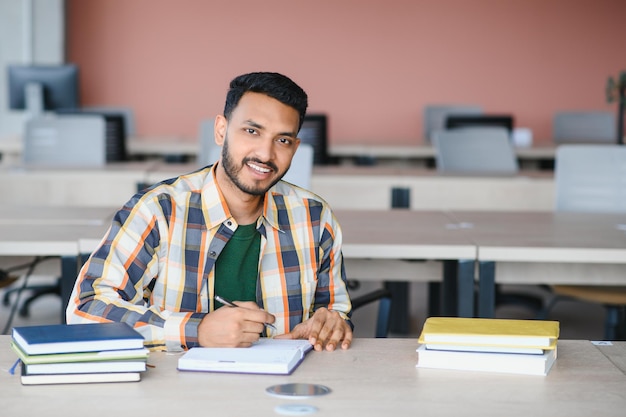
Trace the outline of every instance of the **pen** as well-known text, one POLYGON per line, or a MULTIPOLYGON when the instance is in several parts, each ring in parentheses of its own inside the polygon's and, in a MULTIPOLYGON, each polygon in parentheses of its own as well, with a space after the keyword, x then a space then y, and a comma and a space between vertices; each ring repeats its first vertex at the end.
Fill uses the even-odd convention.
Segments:
MULTIPOLYGON (((215 295, 215 300, 223 304, 224 305, 231 307, 239 307, 231 301, 224 298, 218 295, 215 295)), ((264 323, 265 325, 270 327, 274 329, 274 330, 278 330, 277 329, 273 324, 269 323, 264 323)))

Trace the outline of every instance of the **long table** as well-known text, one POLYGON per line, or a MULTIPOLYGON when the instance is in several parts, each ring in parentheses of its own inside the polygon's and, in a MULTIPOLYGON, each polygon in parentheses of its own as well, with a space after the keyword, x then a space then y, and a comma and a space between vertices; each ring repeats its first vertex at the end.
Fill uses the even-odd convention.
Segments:
POLYGON ((343 229, 343 253, 349 278, 365 281, 408 282, 441 282, 441 300, 430 300, 437 306, 431 309, 441 314, 471 317, 474 313, 474 298, 465 295, 473 292, 476 248, 469 238, 455 230, 448 215, 441 211, 414 211, 398 209, 394 210, 340 210, 334 211, 343 229), (424 262, 433 261, 443 266, 437 269, 432 262, 424 262))
MULTIPOLYGON (((431 169, 381 166, 316 166, 313 170, 311 189, 330 203, 334 209, 390 209, 392 200, 392 192, 399 191, 405 194, 408 206, 411 210, 518 210, 543 211, 552 209, 554 202, 554 178, 552 172, 522 172, 518 175, 506 176, 445 175, 431 169)), ((146 172, 145 183, 151 184, 197 169, 196 164, 171 164, 159 163, 152 166, 146 172)))
MULTIPOLYGON (((329 145, 329 152, 330 156, 343 161, 353 159, 357 159, 369 158, 379 163, 384 162, 390 163, 412 162, 418 165, 424 166, 433 162, 436 155, 436 149, 431 145, 422 140, 422 143, 413 145, 365 145, 355 144, 329 145)), ((551 140, 549 143, 545 143, 529 147, 515 147, 514 150, 521 167, 526 168, 535 169, 539 168, 542 162, 553 163, 555 155, 555 145, 551 140)))
POLYGON ((549 212, 489 212, 455 211, 450 214, 456 223, 464 226, 462 231, 477 247, 479 294, 478 317, 493 317, 495 308, 495 283, 524 284, 621 285, 626 285, 626 214, 612 214, 549 212))
POLYGON ((432 416, 551 416, 586 417, 595 415, 622 417, 626 408, 626 341, 606 346, 597 346, 588 341, 562 340, 558 342, 558 359, 547 376, 529 376, 416 368, 418 343, 413 339, 355 339, 350 350, 330 352, 310 352, 293 374, 287 376, 228 374, 176 371, 179 355, 151 352, 148 362, 151 366, 137 383, 21 386, 18 373, 13 375, 6 372, 13 364, 16 358, 9 346, 10 336, 0 336, 0 367, 6 371, 0 373, 0 400, 3 417, 46 415, 50 417, 83 416, 87 411, 91 417, 110 416, 112 412, 124 415, 191 415, 205 410, 213 415, 234 416, 254 415, 267 416, 279 415, 274 409, 285 404, 305 404, 317 408, 316 416, 413 416, 418 414, 432 416), (293 400, 274 397, 266 394, 266 387, 287 383, 312 383, 327 386, 332 391, 324 396, 293 400))
MULTIPOLYGON (((367 281, 442 282, 442 313, 446 315, 493 317, 495 283, 626 285, 626 215, 537 212, 416 211, 397 209, 393 210, 335 210, 344 233, 343 249, 349 278, 367 281), (474 280, 479 282, 478 307, 474 303, 474 280), (475 276, 475 261, 480 266, 475 276), (444 268, 433 267, 441 263, 444 268)), ((11 225, 5 210, 5 220, 0 220, 0 256, 18 256, 55 255, 75 260, 77 254, 91 252, 103 236, 109 222, 88 223, 90 218, 102 219, 103 213, 113 213, 114 209, 105 209, 94 217, 93 209, 74 209, 72 220, 56 218, 51 212, 31 224, 23 220, 11 225)), ((66 288, 71 288, 76 275, 76 266, 72 265, 64 273, 66 288)), ((67 209, 56 208, 60 213, 67 209)))
POLYGON ((110 223, 115 209, 102 207, 96 208, 84 208, 15 206, 8 205, 0 207, 0 257, 39 257, 52 256, 61 258, 61 297, 62 301, 61 322, 64 322, 64 315, 66 306, 81 263, 81 256, 91 252, 90 247, 80 247, 81 240, 88 240, 92 244, 101 239, 110 223))
MULTIPOLYGON (((554 201, 554 183, 553 174, 549 172, 525 172, 515 176, 483 176, 443 175, 427 169, 383 167, 328 166, 314 168, 311 189, 324 198, 336 209, 387 209, 391 207, 392 194, 398 191, 405 196, 407 205, 413 210, 529 210, 538 211, 551 209, 554 201)), ((197 164, 168 164, 161 161, 146 161, 142 162, 113 163, 101 168, 86 169, 72 168, 38 168, 17 166, 0 168, 0 193, 5 201, 21 204, 90 207, 123 205, 140 187, 198 169, 197 164)))

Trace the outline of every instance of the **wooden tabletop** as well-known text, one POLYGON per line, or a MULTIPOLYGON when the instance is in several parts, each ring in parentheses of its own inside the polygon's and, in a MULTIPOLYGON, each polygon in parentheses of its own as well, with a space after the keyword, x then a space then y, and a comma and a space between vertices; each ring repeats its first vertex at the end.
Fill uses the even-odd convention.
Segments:
POLYGON ((152 352, 148 362, 153 366, 144 373, 141 382, 75 385, 21 386, 18 375, 10 375, 7 371, 17 358, 9 348, 9 336, 0 336, 0 386, 0 399, 3 417, 39 415, 56 416, 110 416, 113 412, 127 415, 191 415, 206 409, 206 414, 231 416, 274 416, 276 406, 292 403, 307 404, 318 408, 316 416, 433 416, 534 416, 565 415, 569 417, 598 415, 607 416, 622 416, 626 407, 625 342, 598 347, 587 341, 558 341, 558 360, 546 377, 416 368, 418 343, 413 339, 356 339, 349 351, 311 352, 291 376, 281 376, 184 372, 175 370, 179 355, 152 352), (297 401, 273 397, 266 394, 266 388, 273 385, 294 382, 322 384, 333 390, 326 396, 303 399, 297 401))

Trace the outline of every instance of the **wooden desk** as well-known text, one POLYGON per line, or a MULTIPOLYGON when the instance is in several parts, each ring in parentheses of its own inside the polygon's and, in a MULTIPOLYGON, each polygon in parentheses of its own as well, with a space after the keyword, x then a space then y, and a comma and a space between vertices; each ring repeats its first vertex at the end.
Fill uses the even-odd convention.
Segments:
POLYGON ((343 250, 348 278, 359 280, 421 282, 432 281, 433 274, 425 269, 432 268, 432 264, 417 262, 426 260, 441 261, 444 267, 437 280, 442 282, 441 314, 473 317, 474 307, 473 298, 465 295, 473 292, 476 247, 468 237, 449 228, 451 220, 444 212, 398 210, 336 210, 335 214, 343 230, 343 250))
POLYGON ((200 145, 197 138, 169 137, 132 137, 127 140, 127 151, 130 157, 141 158, 156 156, 163 157, 172 156, 182 156, 196 158, 200 149, 200 145))
MULTIPOLYGON (((516 176, 487 176, 443 175, 432 169, 382 166, 316 166, 313 170, 311 190, 324 198, 335 209, 368 209, 375 210, 391 208, 392 189, 407 190, 411 210, 501 210, 506 211, 519 210, 542 211, 551 210, 554 204, 554 178, 552 172, 524 172, 516 176)), ((148 169, 145 180, 148 185, 200 168, 195 163, 181 164, 157 163, 148 169)))
POLYGON ((0 210, 0 256, 17 256, 24 257, 53 256, 61 258, 61 296, 62 300, 61 321, 65 322, 65 308, 78 272, 82 252, 80 244, 81 240, 100 241, 108 228, 114 212, 113 208, 77 208, 59 207, 3 206, 0 210))
POLYGON ((368 167, 342 166, 314 167, 312 182, 312 190, 324 198, 336 209, 387 209, 391 207, 391 196, 394 189, 404 190, 408 193, 410 210, 501 210, 505 211, 518 210, 550 210, 554 204, 554 178, 552 172, 525 172, 515 176, 490 176, 444 175, 434 170, 378 166, 368 167))
POLYGON ((22 159, 22 155, 23 147, 21 137, 18 135, 9 136, 0 138, 0 165, 5 166, 18 164, 22 159))
POLYGON ((153 161, 140 162, 112 163, 105 166, 91 169, 87 168, 56 168, 13 166, 0 168, 0 195, 12 204, 55 206, 85 207, 120 206, 136 193, 138 184, 144 183, 147 173, 157 162, 153 161))
MULTIPOLYGON (((413 145, 363 145, 357 144, 335 145, 329 145, 329 152, 330 156, 340 160, 344 160, 364 158, 369 158, 383 163, 396 162, 412 162, 420 166, 425 166, 433 163, 436 155, 436 151, 432 145, 425 143, 413 145)), ((522 168, 526 168, 537 169, 540 162, 543 161, 553 162, 555 155, 555 146, 551 143, 527 147, 517 147, 514 149, 518 160, 522 168)))
MULTIPOLYGON (((474 311, 473 298, 463 295, 473 291, 474 279, 475 245, 465 236, 447 228, 451 220, 442 212, 420 212, 404 210, 382 210, 378 211, 362 210, 340 210, 335 212, 344 233, 343 251, 348 278, 366 281, 390 281, 419 282, 442 281, 442 311, 449 315, 472 316, 474 311), (415 262, 426 260, 436 261, 443 263, 443 269, 439 269, 431 263, 415 262)), ((105 232, 101 235, 84 234, 78 239, 79 253, 90 253, 96 248, 105 232)), ((75 274, 67 284, 71 286, 75 279, 75 274)))
POLYGON ((479 300, 478 317, 494 317, 494 283, 541 284, 620 285, 626 285, 626 215, 550 212, 455 212, 451 214, 456 221, 465 225, 463 232, 476 244, 479 264, 479 300))
MULTIPOLYGON (((409 206, 413 210, 526 210, 543 211, 552 209, 554 202, 554 183, 553 174, 549 172, 526 172, 517 176, 491 177, 442 175, 433 170, 376 166, 370 167, 342 166, 314 167, 312 182, 312 190, 324 198, 336 209, 390 209, 393 190, 399 190, 407 194, 409 206)), ((94 169, 0 167, 0 195, 9 202, 34 205, 94 207, 101 206, 122 206, 137 190, 140 184, 150 184, 199 169, 197 163, 170 164, 154 161, 117 163, 94 169)))
MULTIPOLYGON (((0 372, 0 400, 3 417, 34 416, 64 417, 83 416, 87 410, 90 417, 110 416, 112 412, 124 415, 191 415, 203 410, 213 415, 230 416, 276 416, 275 407, 286 403, 309 404, 318 408, 317 416, 416 416, 508 416, 512 417, 547 416, 589 417, 594 415, 622 417, 626 408, 626 376, 623 371, 626 343, 620 341, 612 346, 597 347, 586 341, 559 340, 557 361, 547 376, 528 376, 426 369, 417 369, 417 342, 413 339, 356 339, 349 351, 311 352, 291 376, 202 373, 176 371, 178 355, 150 353, 149 363, 155 366, 144 373, 140 382, 102 384, 21 386, 18 375, 0 372), (326 396, 297 400, 282 399, 267 395, 264 390, 271 385, 294 382, 315 383, 327 386, 333 391, 326 396)), ((9 336, 0 336, 0 367, 5 371, 12 366, 16 358, 9 346, 9 336)))
MULTIPOLYGON (((133 158, 145 158, 155 156, 162 157, 167 156, 180 155, 195 158, 200 148, 196 138, 168 137, 131 137, 127 139, 126 144, 128 155, 133 158)), ((22 159, 23 147, 22 139, 20 135, 13 135, 6 137, 0 138, 0 154, 3 158, 0 162, 4 165, 10 164, 12 165, 20 163, 22 159)))

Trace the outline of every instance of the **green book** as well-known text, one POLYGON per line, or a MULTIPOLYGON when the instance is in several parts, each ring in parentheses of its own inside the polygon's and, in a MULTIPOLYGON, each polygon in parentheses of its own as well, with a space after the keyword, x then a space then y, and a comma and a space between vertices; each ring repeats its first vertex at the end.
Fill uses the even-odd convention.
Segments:
POLYGON ((35 364, 61 363, 80 362, 114 361, 131 360, 140 360, 147 361, 149 350, 145 348, 135 349, 83 352, 51 354, 27 355, 15 342, 11 342, 11 347, 17 354, 20 360, 26 365, 35 364))

